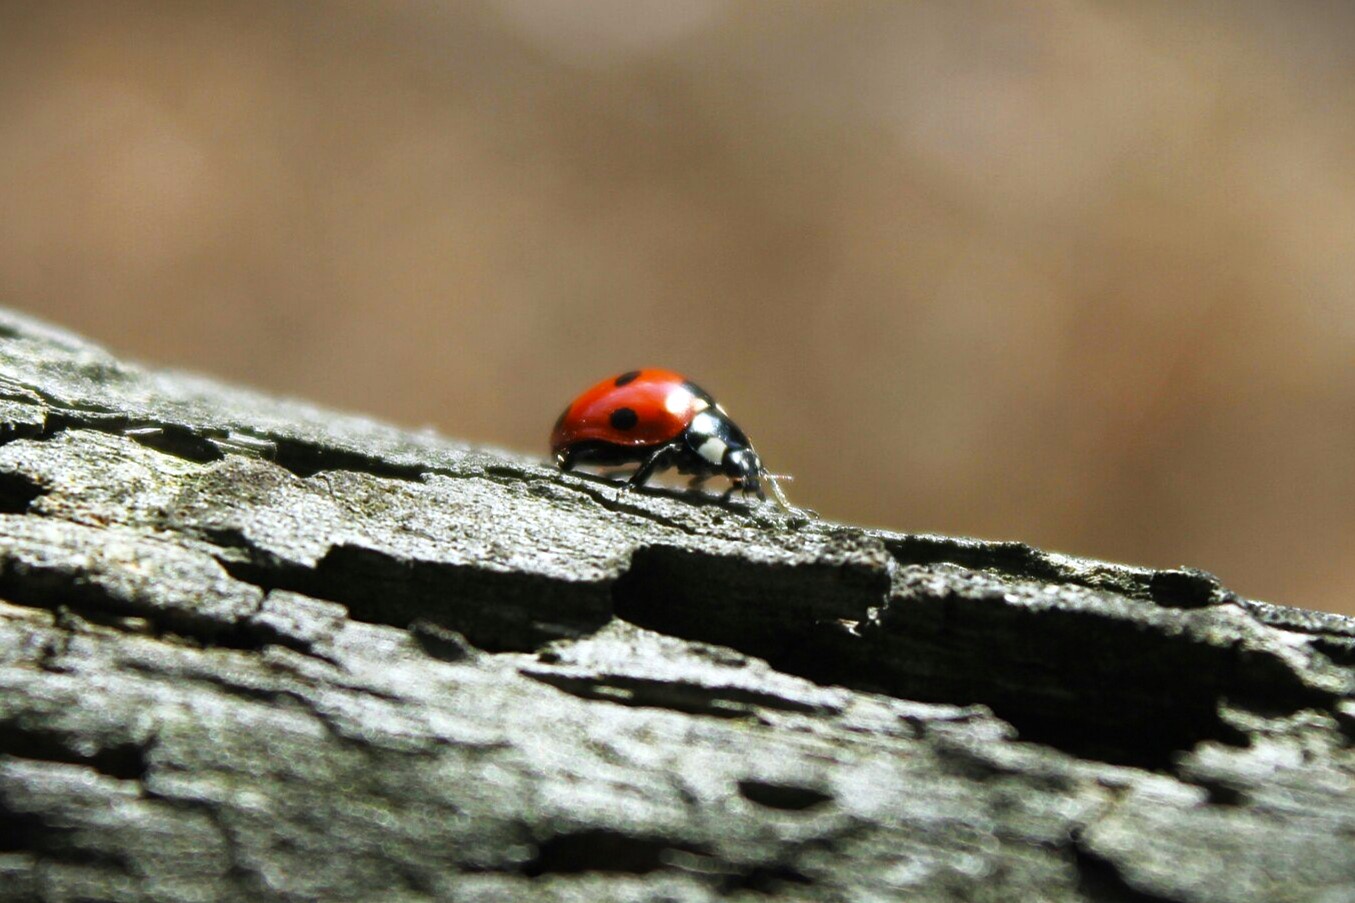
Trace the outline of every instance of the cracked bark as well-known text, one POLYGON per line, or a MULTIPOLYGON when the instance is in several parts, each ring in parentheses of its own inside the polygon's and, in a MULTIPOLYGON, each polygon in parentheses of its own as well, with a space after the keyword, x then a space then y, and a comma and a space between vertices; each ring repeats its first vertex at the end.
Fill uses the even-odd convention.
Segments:
POLYGON ((1047 554, 1022 545, 864 530, 663 492, 623 495, 606 482, 185 376, 127 366, 80 339, 12 313, 0 318, 0 900, 754 900, 1345 901, 1355 899, 1355 621, 1241 599, 1198 570, 1155 571, 1047 554))

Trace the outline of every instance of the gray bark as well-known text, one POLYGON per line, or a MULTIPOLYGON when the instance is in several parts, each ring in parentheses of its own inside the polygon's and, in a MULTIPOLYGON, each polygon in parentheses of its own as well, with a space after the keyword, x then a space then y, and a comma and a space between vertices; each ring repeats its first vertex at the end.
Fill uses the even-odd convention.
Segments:
POLYGON ((624 494, 610 482, 188 377, 127 366, 81 340, 14 314, 2 314, 0 339, 0 900, 610 900, 1355 901, 1355 621, 1241 599, 1198 570, 1155 571, 1043 553, 1019 544, 871 531, 665 491, 624 494))

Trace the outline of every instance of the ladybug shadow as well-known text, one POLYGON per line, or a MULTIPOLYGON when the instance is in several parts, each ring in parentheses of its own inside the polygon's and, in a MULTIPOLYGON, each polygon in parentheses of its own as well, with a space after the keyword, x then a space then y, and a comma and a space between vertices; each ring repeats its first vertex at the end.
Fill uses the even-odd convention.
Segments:
POLYGON ((615 490, 624 498, 628 494, 666 498, 701 507, 709 507, 762 519, 774 514, 771 520, 789 520, 797 525, 818 519, 818 514, 811 509, 795 507, 791 512, 781 511, 775 503, 741 495, 737 487, 728 493, 716 493, 692 486, 676 486, 654 483, 627 488, 632 471, 623 469, 604 471, 576 470, 568 471, 568 476, 615 490))

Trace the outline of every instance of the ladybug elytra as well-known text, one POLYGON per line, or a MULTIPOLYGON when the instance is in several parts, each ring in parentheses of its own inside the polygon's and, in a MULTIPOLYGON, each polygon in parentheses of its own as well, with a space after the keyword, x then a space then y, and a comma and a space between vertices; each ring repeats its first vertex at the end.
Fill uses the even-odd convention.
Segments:
POLYGON ((551 449, 558 467, 567 471, 580 464, 606 466, 638 462, 639 466, 626 484, 626 490, 643 486, 654 473, 672 467, 693 477, 690 484, 694 489, 711 476, 724 475, 732 481, 724 499, 737 490, 765 501, 764 478, 781 507, 790 508, 773 475, 765 469, 747 437, 709 393, 676 372, 651 368, 631 371, 604 380, 579 395, 560 416, 551 433, 551 449))

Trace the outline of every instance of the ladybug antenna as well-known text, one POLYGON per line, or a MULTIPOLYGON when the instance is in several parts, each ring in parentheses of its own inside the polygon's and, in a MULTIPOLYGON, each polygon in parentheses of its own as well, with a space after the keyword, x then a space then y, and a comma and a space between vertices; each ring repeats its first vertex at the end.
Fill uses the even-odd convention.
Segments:
POLYGON ((788 481, 794 479, 788 475, 780 475, 774 474, 768 471, 763 471, 762 475, 766 478, 776 502, 782 509, 789 513, 795 510, 788 501, 779 485, 779 480, 784 479, 788 481))

